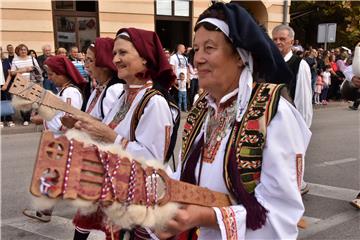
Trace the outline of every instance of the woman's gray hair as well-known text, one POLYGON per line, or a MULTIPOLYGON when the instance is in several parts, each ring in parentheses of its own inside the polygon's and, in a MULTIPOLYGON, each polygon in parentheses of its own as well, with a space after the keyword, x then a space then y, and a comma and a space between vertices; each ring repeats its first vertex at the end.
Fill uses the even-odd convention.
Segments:
POLYGON ((275 27, 272 31, 272 35, 273 34, 279 31, 286 30, 288 31, 289 35, 289 36, 293 41, 295 34, 295 33, 293 29, 289 26, 284 24, 280 25, 279 25, 275 27))

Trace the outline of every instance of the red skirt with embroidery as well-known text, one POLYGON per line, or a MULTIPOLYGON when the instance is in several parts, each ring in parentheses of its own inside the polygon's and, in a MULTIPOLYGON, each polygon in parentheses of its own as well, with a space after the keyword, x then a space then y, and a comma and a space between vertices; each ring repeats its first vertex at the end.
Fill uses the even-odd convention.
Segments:
MULTIPOLYGON (((89 230, 87 231, 95 230, 99 230, 104 232, 106 236, 106 240, 110 240, 112 239, 111 234, 111 228, 106 223, 106 218, 105 213, 100 209, 102 208, 98 207, 97 211, 88 215, 81 215, 79 211, 76 214, 73 219, 73 224, 78 228, 80 228, 80 230, 89 230)), ((118 239, 119 233, 120 232, 115 232, 113 233, 114 239, 118 239)))

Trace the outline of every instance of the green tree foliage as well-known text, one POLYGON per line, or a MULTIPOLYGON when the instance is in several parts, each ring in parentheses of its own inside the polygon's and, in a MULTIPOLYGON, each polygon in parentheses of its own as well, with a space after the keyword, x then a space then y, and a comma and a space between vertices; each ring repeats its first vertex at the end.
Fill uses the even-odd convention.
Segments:
POLYGON ((296 34, 295 38, 300 40, 303 46, 311 46, 318 47, 323 46, 317 43, 317 32, 318 24, 325 23, 337 23, 336 42, 328 45, 328 48, 333 48, 341 46, 346 46, 352 49, 360 40, 360 1, 291 1, 290 14, 291 15, 290 24, 294 29, 296 34))

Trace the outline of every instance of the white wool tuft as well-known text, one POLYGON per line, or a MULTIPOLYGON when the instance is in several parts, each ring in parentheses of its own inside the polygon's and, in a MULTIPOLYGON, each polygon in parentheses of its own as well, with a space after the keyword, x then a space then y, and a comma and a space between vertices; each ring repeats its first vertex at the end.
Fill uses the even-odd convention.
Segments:
POLYGON ((32 102, 30 101, 15 95, 13 95, 12 100, 12 105, 15 109, 20 110, 28 111, 32 109, 32 102))
POLYGON ((44 119, 47 121, 49 121, 53 119, 58 112, 57 110, 43 105, 40 105, 37 110, 38 114, 44 119))
POLYGON ((139 225, 153 229, 161 229, 167 221, 169 221, 175 214, 180 205, 176 203, 168 203, 163 206, 158 206, 146 208, 146 206, 138 205, 131 205, 126 208, 123 204, 115 203, 108 207, 109 208, 104 208, 104 212, 115 225, 122 228, 129 229, 139 225))
POLYGON ((54 205, 55 206, 58 200, 59 199, 52 199, 45 197, 39 197, 31 196, 31 204, 34 209, 40 211, 51 209, 54 205))
MULTIPOLYGON (((115 225, 121 228, 130 229, 137 225, 139 225, 153 229, 161 229, 167 221, 171 219, 175 214, 180 205, 177 203, 170 202, 162 206, 158 206, 146 208, 146 206, 140 205, 131 205, 127 207, 123 204, 116 202, 110 206, 103 209, 105 213, 115 225)), ((83 142, 85 146, 93 145, 97 145, 99 149, 117 154, 123 157, 127 157, 130 161, 133 159, 130 154, 126 152, 117 144, 109 144, 99 143, 92 139, 87 133, 75 129, 71 129, 66 132, 65 136, 69 139, 74 139, 83 142)), ((157 169, 164 169, 164 166, 158 161, 154 160, 136 159, 139 162, 145 167, 151 166, 157 169)), ((81 204, 77 206, 81 213, 86 215, 96 209, 98 205, 94 203, 94 208, 87 208, 87 204, 81 206, 81 204)), ((91 201, 89 204, 93 204, 91 201)))
POLYGON ((67 202, 78 209, 81 215, 89 215, 97 211, 98 205, 98 203, 95 203, 90 201, 86 201, 79 198, 75 200, 68 200, 67 202))

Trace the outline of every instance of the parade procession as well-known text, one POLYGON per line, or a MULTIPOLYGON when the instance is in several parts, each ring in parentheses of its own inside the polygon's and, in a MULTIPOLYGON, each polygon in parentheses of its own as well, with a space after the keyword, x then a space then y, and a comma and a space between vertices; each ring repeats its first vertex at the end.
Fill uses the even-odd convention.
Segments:
POLYGON ((10 37, 17 38, 14 29, 20 27, 23 20, 9 20, 19 8, 11 1, 2 3, 3 22, 17 24, 1 28, 3 35, 1 89, 1 239, 139 240, 144 239, 204 240, 249 239, 356 239, 360 236, 360 161, 359 155, 360 53, 360 26, 353 28, 348 24, 346 37, 342 32, 340 23, 323 24, 320 19, 316 40, 316 31, 304 28, 314 23, 303 18, 321 19, 320 5, 360 15, 360 4, 343 2, 325 3, 284 1, 280 4, 270 1, 77 1, 44 1, 34 2, 34 9, 51 9, 54 26, 49 32, 53 40, 39 41, 40 37, 23 34, 17 44, 10 37), (139 22, 155 9, 154 27, 139 22), (37 57, 37 50, 28 49, 31 44, 41 46, 43 55, 37 57), (127 15, 116 10, 120 6, 130 11, 127 15), (338 38, 332 39, 332 30, 338 38))

